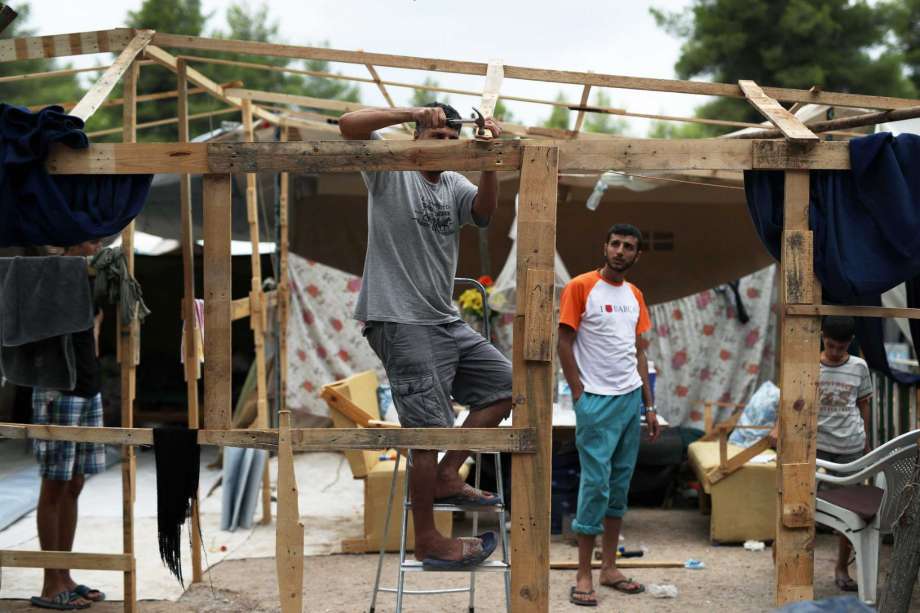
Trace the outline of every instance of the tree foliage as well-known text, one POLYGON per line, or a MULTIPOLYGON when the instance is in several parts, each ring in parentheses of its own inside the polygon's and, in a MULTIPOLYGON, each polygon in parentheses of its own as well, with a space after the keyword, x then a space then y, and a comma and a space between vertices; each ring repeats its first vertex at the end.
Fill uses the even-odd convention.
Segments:
MULTIPOLYGON (((587 113, 583 125, 583 130, 587 132, 611 134, 623 134, 626 130, 628 126, 628 122, 624 119, 620 118, 615 118, 609 114, 593 113, 587 113)), ((612 103, 608 94, 604 91, 600 89, 595 97, 595 101, 593 106, 601 108, 610 108, 612 103)))
MULTIPOLYGON (((543 127, 566 130, 570 129, 570 113, 569 109, 563 106, 554 106, 548 118, 541 123, 543 127)), ((566 102, 565 95, 560 90, 556 97, 556 102, 562 103, 566 102)))
MULTIPOLYGON (((449 104, 449 96, 445 94, 439 97, 440 92, 436 92, 425 89, 414 89, 410 101, 410 106, 415 107, 421 107, 435 102, 439 102, 445 104, 449 104)), ((438 81, 430 77, 425 77, 422 85, 426 87, 439 87, 438 81)))
MULTIPOLYGON (((684 41, 675 69, 680 79, 705 78, 719 82, 734 83, 741 79, 751 79, 764 86, 777 86, 807 89, 815 85, 825 90, 896 96, 910 96, 914 89, 903 74, 899 50, 883 47, 889 27, 888 12, 881 6, 862 0, 697 0, 686 10, 674 13, 656 9, 650 9, 660 27, 684 41)), ((756 111, 745 101, 721 98, 700 106, 697 114, 703 117, 749 121, 761 121, 756 111)), ((712 126, 705 130, 710 133, 726 131, 712 126)))

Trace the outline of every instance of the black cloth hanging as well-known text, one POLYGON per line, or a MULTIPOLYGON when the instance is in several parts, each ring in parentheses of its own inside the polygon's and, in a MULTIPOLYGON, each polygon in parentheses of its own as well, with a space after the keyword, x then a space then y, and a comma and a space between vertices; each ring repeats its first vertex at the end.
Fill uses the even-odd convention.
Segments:
POLYGON ((170 426, 153 428, 153 435, 156 470, 157 514, 159 551, 162 560, 171 573, 183 584, 180 549, 181 527, 191 513, 192 503, 198 492, 200 448, 197 442, 197 430, 180 427, 170 426))

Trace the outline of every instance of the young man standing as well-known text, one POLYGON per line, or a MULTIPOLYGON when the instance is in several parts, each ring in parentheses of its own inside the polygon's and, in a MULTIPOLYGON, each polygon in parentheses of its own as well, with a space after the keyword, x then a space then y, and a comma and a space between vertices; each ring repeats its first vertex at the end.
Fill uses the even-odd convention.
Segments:
MULTIPOLYGON (((406 427, 450 427, 453 423, 452 399, 471 408, 466 427, 496 427, 511 411, 511 365, 497 349, 461 320, 451 301, 457 265, 460 227, 469 223, 485 228, 497 206, 498 186, 495 172, 482 172, 478 188, 459 173, 448 171, 362 172, 368 191, 368 244, 362 283, 355 318, 366 323, 364 334, 386 369, 401 424, 406 427)), ((469 454, 464 451, 449 451, 439 464, 435 450, 415 450, 409 485, 415 532, 415 557, 431 568, 463 568, 484 562, 496 547, 495 533, 487 533, 478 538, 453 539, 439 533, 434 525, 433 504, 439 502, 482 508, 502 502, 495 495, 475 489, 463 482, 457 473, 469 454)), ((376 138, 375 131, 397 124, 415 122, 415 140, 459 139, 460 125, 450 122, 461 118, 454 108, 437 103, 419 108, 364 109, 343 115, 339 121, 340 132, 346 139, 361 140, 376 138)), ((496 138, 501 132, 499 124, 488 118, 486 126, 496 138)))
MULTIPOLYGON (((105 468, 105 453, 103 444, 35 440, 35 451, 42 479, 36 515, 41 550, 72 551, 78 517, 78 501, 86 475, 102 472, 105 468)), ((33 388, 33 424, 102 427, 103 423, 100 370, 98 360, 98 336, 103 314, 97 312, 93 327, 72 335, 77 378, 74 389, 64 392, 39 388, 33 388)), ((45 569, 41 596, 30 599, 33 606, 61 610, 85 608, 106 598, 102 592, 76 583, 67 569, 45 569)), ((91 256, 99 251, 100 241, 89 241, 65 249, 64 256, 91 256)))
MULTIPOLYGON (((852 317, 838 316, 826 316, 822 322, 822 339, 823 349, 820 356, 819 383, 818 387, 817 458, 839 464, 845 464, 857 460, 871 449, 866 434, 869 418, 869 400, 872 394, 872 384, 867 363, 862 358, 851 355, 847 352, 855 336, 855 322, 852 317)), ((842 591, 858 591, 857 583, 849 576, 848 569, 852 548, 848 539, 840 534, 835 572, 835 583, 842 591)), ((778 433, 778 425, 771 433, 771 437, 776 440, 778 433)))
POLYGON ((630 224, 617 224, 610 228, 603 246, 604 267, 573 278, 563 291, 560 307, 558 352, 564 375, 572 391, 576 421, 576 441, 581 467, 577 513, 571 529, 578 534, 579 562, 576 585, 570 589, 570 602, 583 606, 597 606, 591 568, 596 535, 603 534, 603 555, 600 584, 632 595, 644 591, 644 586, 625 577, 616 567, 616 554, 622 520, 627 507, 627 493, 637 458, 640 439, 640 410, 644 403, 650 438, 657 439, 659 429, 648 377, 648 366, 644 350, 638 342, 639 336, 652 327, 642 293, 625 279, 625 272, 639 260, 641 232, 630 224))

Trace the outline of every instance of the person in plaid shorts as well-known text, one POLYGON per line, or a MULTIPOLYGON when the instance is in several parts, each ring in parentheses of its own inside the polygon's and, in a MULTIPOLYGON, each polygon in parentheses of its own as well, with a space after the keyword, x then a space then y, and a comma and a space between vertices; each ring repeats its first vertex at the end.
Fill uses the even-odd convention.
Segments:
MULTIPOLYGON (((36 440, 35 451, 42 479, 37 512, 38 535, 42 550, 68 551, 72 549, 77 522, 78 499, 86 476, 105 470, 105 452, 103 444, 36 440)), ((63 391, 33 388, 33 424, 45 425, 101 427, 103 423, 100 370, 98 360, 98 335, 103 315, 97 310, 94 327, 73 335, 77 380, 73 390, 63 391)), ((31 599, 33 606, 61 610, 81 609, 106 598, 101 591, 74 582, 69 570, 45 569, 42 594, 31 599)), ((100 248, 100 241, 90 241, 65 249, 64 256, 87 256, 95 254, 100 248)))

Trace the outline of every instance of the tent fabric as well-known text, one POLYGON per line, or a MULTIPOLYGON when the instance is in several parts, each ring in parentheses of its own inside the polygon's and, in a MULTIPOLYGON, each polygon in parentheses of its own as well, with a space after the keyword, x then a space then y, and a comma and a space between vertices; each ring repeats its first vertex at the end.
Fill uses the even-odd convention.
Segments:
POLYGON ((117 234, 135 218, 143 207, 153 175, 49 175, 43 165, 52 145, 61 144, 76 149, 86 149, 90 143, 83 130, 83 120, 67 115, 60 106, 50 106, 36 113, 15 106, 0 104, 0 246, 51 245, 68 246, 117 234))
POLYGON ((355 373, 375 369, 381 382, 387 379, 379 360, 363 337, 363 325, 352 317, 361 285, 361 278, 303 258, 291 253, 289 257, 289 275, 291 302, 287 331, 288 382, 286 396, 287 407, 321 416, 329 416, 327 404, 319 396, 322 386, 355 373))
POLYGON ((740 323, 734 293, 726 286, 704 291, 691 296, 651 306, 652 330, 642 336, 639 341, 646 346, 648 358, 654 362, 656 372, 655 397, 658 410, 671 424, 702 429, 704 420, 703 403, 707 401, 733 403, 745 403, 760 383, 773 377, 775 361, 774 339, 777 324, 775 283, 776 267, 771 266, 740 279, 738 288, 749 317, 748 323, 740 323))
MULTIPOLYGON (((880 133, 850 141, 851 171, 811 171, 810 176, 810 200, 809 223, 814 235, 814 267, 827 303, 872 306, 881 305, 881 293, 907 281, 907 305, 920 308, 920 173, 915 171, 920 161, 920 135, 880 133)), ((782 171, 746 171, 745 186, 749 210, 757 232, 771 255, 779 261, 783 220, 784 177, 782 171)), ((885 373, 902 383, 913 383, 919 378, 890 368, 884 349, 881 320, 874 318, 857 318, 857 337, 870 367, 885 373)), ((920 335, 914 334, 915 350, 919 348, 920 335)))

